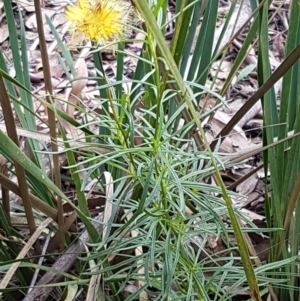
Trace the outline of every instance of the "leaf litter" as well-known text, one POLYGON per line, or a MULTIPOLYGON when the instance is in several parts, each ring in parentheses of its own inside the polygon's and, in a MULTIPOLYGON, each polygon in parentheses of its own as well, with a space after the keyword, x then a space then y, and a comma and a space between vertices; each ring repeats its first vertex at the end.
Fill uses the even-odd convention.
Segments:
MULTIPOLYGON (((75 106, 83 102, 87 108, 94 108, 97 104, 100 92, 95 89, 97 83, 92 79, 97 75, 91 57, 77 59, 75 79, 80 78, 71 85, 66 69, 62 66, 60 58, 62 53, 58 43, 46 21, 46 16, 51 20, 53 25, 60 37, 73 52, 78 54, 77 44, 73 42, 68 32, 69 25, 65 15, 66 2, 60 1, 43 1, 44 27, 49 54, 52 85, 57 99, 68 99, 67 103, 57 103, 58 107, 62 109, 71 117, 80 118, 80 112, 76 112, 75 106)), ((231 84, 225 97, 226 105, 221 106, 207 126, 206 134, 209 141, 212 141, 232 116, 258 88, 256 69, 257 60, 255 49, 251 49, 241 67, 240 71, 231 84)), ((34 6, 32 1, 25 0, 13 1, 19 6, 14 8, 20 11, 25 21, 30 78, 34 93, 41 96, 45 95, 43 74, 34 6)), ((239 123, 221 145, 219 151, 225 154, 238 154, 256 145, 261 143, 262 121, 261 104, 258 102, 239 123)), ((264 216, 264 180, 266 176, 262 170, 258 171, 235 187, 235 191, 241 194, 244 198, 237 198, 232 201, 247 214, 249 221, 260 227, 265 227, 264 216)), ((270 49, 270 59, 273 70, 282 62, 284 53, 285 35, 288 28, 288 14, 289 2, 287 2, 269 25, 270 49)), ((232 61, 241 47, 247 29, 244 29, 233 42, 224 60, 215 62, 210 71, 210 76, 216 79, 213 89, 217 93, 221 91, 224 83, 232 67, 232 61)), ((228 187, 248 174, 263 162, 259 154, 250 158, 241 164, 236 165, 222 172, 223 179, 228 187)), ((127 44, 125 50, 126 56, 124 64, 124 78, 131 78, 137 63, 137 59, 142 47, 144 36, 138 32, 135 42, 127 44)), ((0 47, 7 61, 10 75, 15 76, 11 52, 8 43, 9 35, 2 3, 0 1, 0 47)), ((236 9, 235 14, 242 16, 236 24, 230 24, 232 30, 227 31, 229 35, 224 37, 220 45, 220 50, 229 40, 231 35, 242 27, 244 23, 251 15, 250 2, 245 0, 243 6, 236 9)), ((103 53, 103 60, 105 73, 111 80, 115 80, 116 74, 116 57, 110 53, 103 53)), ((265 256, 268 245, 267 236, 263 240, 261 234, 255 237, 251 237, 262 260, 266 260, 265 256)), ((226 252, 226 248, 221 241, 216 241, 215 237, 211 237, 206 247, 206 252, 215 253, 226 252)), ((104 206, 105 201, 104 193, 94 191, 88 200, 91 205, 91 209, 104 206)), ((82 134, 70 125, 63 122, 64 127, 70 138, 79 138, 82 134)), ((210 98, 201 101, 202 110, 206 111, 212 109, 216 103, 216 99, 210 98)), ((35 112, 42 120, 47 121, 47 116, 43 106, 35 102, 35 112)), ((227 1, 220 1, 219 13, 221 17, 228 13, 229 6, 227 1)), ((38 130, 42 133, 47 134, 47 127, 38 118, 36 121, 38 130)), ((166 40, 169 41, 174 31, 173 23, 167 27, 166 40)), ((174 15, 174 1, 169 1, 170 5, 168 19, 174 15)), ((216 45, 222 29, 222 24, 216 31, 214 44, 216 45)), ((135 291, 137 288, 133 282, 126 287, 126 291, 135 291)), ((275 86, 276 94, 280 94, 281 84, 280 82, 275 86)), ((269 12, 274 12, 278 7, 272 4, 269 12)), ((66 212, 71 209, 66 203, 64 207, 66 212)), ((123 90, 127 91, 131 88, 124 85, 123 90)), ((0 119, 0 124, 3 128, 4 122, 0 119)), ((15 18, 19 29, 18 17, 15 18)), ((72 187, 68 187, 72 194, 72 187)), ((138 249, 134 252, 143 252, 138 249)), ((65 188, 69 185, 66 181, 65 188)))

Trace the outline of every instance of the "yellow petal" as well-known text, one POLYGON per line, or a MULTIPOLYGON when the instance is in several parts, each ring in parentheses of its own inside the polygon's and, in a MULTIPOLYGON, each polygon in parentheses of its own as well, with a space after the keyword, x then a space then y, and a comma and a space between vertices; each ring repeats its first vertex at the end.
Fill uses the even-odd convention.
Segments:
POLYGON ((128 23, 128 17, 129 15, 128 10, 130 7, 127 1, 123 0, 78 0, 77 7, 69 6, 66 12, 66 17, 73 22, 71 29, 77 34, 82 34, 86 36, 86 38, 99 42, 104 43, 108 41, 115 41, 123 35, 125 30, 125 24, 128 23))
POLYGON ((79 0, 78 3, 78 7, 81 9, 83 9, 87 7, 86 3, 87 5, 86 0, 79 0))

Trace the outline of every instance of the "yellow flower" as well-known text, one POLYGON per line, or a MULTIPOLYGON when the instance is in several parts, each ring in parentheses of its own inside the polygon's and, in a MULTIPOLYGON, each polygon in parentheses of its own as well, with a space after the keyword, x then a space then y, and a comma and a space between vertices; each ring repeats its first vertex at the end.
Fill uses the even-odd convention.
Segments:
POLYGON ((123 0, 78 0, 78 7, 68 6, 66 13, 66 18, 72 22, 70 29, 75 32, 75 35, 80 35, 83 39, 87 39, 104 45, 107 42, 113 42, 119 40, 125 35, 126 29, 126 24, 130 24, 130 2, 123 0))

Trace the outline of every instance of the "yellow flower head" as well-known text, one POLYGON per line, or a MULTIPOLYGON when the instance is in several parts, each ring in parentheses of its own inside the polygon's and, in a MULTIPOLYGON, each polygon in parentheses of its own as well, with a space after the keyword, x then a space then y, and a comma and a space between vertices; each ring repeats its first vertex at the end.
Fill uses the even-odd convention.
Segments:
POLYGON ((78 0, 78 7, 68 6, 66 13, 66 18, 70 20, 72 24, 70 29, 85 39, 91 40, 98 43, 103 44, 107 42, 113 42, 118 40, 124 36, 126 29, 126 24, 130 24, 130 2, 123 0, 78 0))

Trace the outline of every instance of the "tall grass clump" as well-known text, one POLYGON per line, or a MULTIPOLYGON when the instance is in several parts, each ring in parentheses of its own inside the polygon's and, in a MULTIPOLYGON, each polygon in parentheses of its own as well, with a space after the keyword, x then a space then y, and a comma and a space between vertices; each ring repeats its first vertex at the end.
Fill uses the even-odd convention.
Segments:
MULTIPOLYGON (((298 164, 296 153, 298 138, 286 139, 289 131, 297 132, 297 94, 293 92, 298 81, 297 65, 293 65, 299 57, 297 50, 297 30, 289 32, 286 48, 286 60, 272 76, 268 63, 267 30, 269 1, 251 2, 253 13, 244 26, 248 25, 248 33, 222 89, 217 93, 209 73, 212 63, 226 54, 227 48, 213 44, 218 14, 219 1, 177 0, 173 19, 168 19, 168 1, 133 0, 132 5, 122 0, 97 0, 91 1, 79 0, 77 7, 69 6, 66 15, 70 22, 73 37, 79 38, 84 45, 79 58, 72 54, 56 31, 50 19, 47 20, 61 50, 60 61, 69 79, 72 92, 68 100, 56 97, 49 80, 51 75, 47 69, 47 52, 42 26, 38 27, 44 66, 46 94, 41 97, 32 93, 27 67, 25 29, 21 26, 21 39, 19 44, 10 2, 4 4, 11 37, 14 64, 18 75, 16 80, 8 75, 4 57, 0 58, 0 69, 1 100, 7 132, 0 131, 0 152, 9 162, 10 177, 16 176, 18 186, 7 176, 0 174, 0 184, 20 196, 24 206, 14 206, 13 210, 26 216, 32 241, 28 241, 26 251, 19 245, 10 241, 0 241, 1 270, 7 274, 0 283, 0 290, 6 300, 33 300, 38 296, 50 300, 51 286, 56 284, 64 290, 55 293, 85 300, 234 300, 235 296, 243 293, 255 300, 262 300, 264 295, 280 300, 297 300, 297 276, 298 234, 297 230, 298 164), (271 196, 266 192, 266 214, 268 229, 259 229, 232 203, 231 198, 243 197, 226 188, 220 172, 233 165, 219 151, 221 142, 247 110, 261 98, 263 102, 264 118, 264 160, 266 173, 270 167, 271 196), (206 118, 212 118, 218 108, 226 103, 224 95, 256 36, 258 36, 258 69, 260 88, 233 118, 210 145, 201 122, 206 118), (91 109, 80 97, 80 92, 88 80, 83 58, 92 57, 96 71, 95 79, 99 93, 96 107, 91 109), (271 232, 271 241, 268 264, 262 265, 248 236, 249 232, 262 233, 271 232), (37 136, 37 115, 33 109, 33 101, 40 101, 48 111, 49 143, 42 143, 37 136), (117 59, 116 78, 110 78, 105 72, 102 54, 105 50, 112 52, 117 59), (131 43, 130 30, 143 36, 141 51, 135 55, 126 52, 126 43, 131 43), (13 113, 18 117, 29 147, 26 154, 18 143, 18 130, 12 120, 13 113), (67 169, 70 175, 67 180, 72 184, 74 197, 68 197, 60 184, 61 169, 67 169), (272 86, 283 76, 284 86, 279 114, 272 86), (131 79, 125 78, 124 63, 127 55, 133 55, 137 63, 131 79), (211 96, 217 99, 216 105, 208 111, 199 110, 199 101, 211 96), (92 196, 102 196, 101 213, 96 215, 90 207, 92 196), (59 262, 65 260, 65 252, 77 254, 68 268, 60 270, 59 262), (173 22, 176 27, 169 47, 165 39, 166 27, 173 22), (43 269, 45 274, 38 282, 32 282, 33 275, 43 269), (214 254, 212 244, 221 244, 225 247, 214 254), (67 164, 62 167, 58 165, 60 156, 65 156, 67 164), (50 240, 47 253, 43 246, 48 235, 50 240), (74 120, 74 110, 80 113, 81 121, 74 120), (83 235, 77 234, 82 224, 86 230, 83 235), (28 252, 30 242, 34 247, 34 253, 28 252), (65 205, 69 208, 70 215, 64 215, 65 205), (68 108, 64 110, 57 103, 64 103, 68 108), (195 31, 201 20, 199 35, 195 31), (190 53, 193 42, 196 50, 190 53), (37 228, 35 221, 43 223, 37 228), (36 258, 48 258, 38 262, 36 258), (11 271, 17 271, 13 279, 11 271)), ((9 237, 15 236, 23 242, 27 236, 17 232, 11 221, 7 205, 0 208, 0 226, 9 237)), ((225 33, 238 1, 232 1, 220 39, 225 33)), ((295 0, 291 10, 290 28, 298 28, 295 0)), ((39 1, 35 1, 36 15, 40 15, 39 1)))

